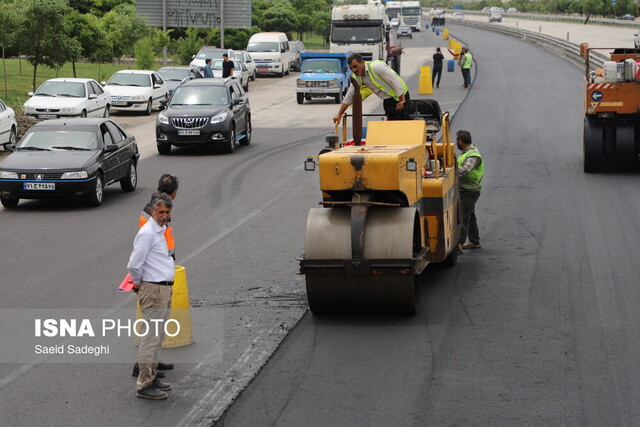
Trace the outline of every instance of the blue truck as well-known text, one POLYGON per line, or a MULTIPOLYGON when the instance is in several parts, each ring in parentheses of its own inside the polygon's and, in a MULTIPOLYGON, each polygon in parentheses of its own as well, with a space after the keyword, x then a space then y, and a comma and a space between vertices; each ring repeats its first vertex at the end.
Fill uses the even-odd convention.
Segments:
POLYGON ((340 104, 349 86, 349 80, 351 73, 347 63, 347 59, 351 52, 333 53, 302 52, 300 55, 301 61, 301 71, 297 79, 296 86, 297 104, 303 104, 305 100, 310 100, 314 98, 334 97, 335 103, 340 104))

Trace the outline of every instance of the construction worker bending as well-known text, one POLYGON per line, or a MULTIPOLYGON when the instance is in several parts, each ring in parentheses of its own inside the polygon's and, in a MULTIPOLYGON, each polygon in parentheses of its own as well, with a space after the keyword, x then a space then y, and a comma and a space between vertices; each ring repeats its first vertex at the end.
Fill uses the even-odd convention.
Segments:
POLYGON ((458 245, 458 252, 462 253, 463 249, 477 249, 481 248, 479 232, 475 210, 475 206, 481 192, 484 172, 484 163, 481 155, 477 147, 472 144, 472 140, 470 132, 466 130, 459 130, 456 135, 456 145, 461 152, 457 161, 460 191, 460 206, 462 218, 462 225, 458 245), (470 243, 465 245, 468 236, 470 243))
MULTIPOLYGON (((365 62, 359 54, 354 53, 348 57, 348 61, 349 67, 352 71, 356 80, 360 86, 360 92, 363 100, 373 93, 383 100, 383 107, 388 120, 405 120, 406 116, 404 112, 405 104, 410 99, 407 85, 396 72, 392 69, 384 62, 380 60, 369 62, 365 62)), ((354 87, 352 84, 346 94, 341 105, 338 113, 333 119, 334 122, 339 122, 346 109, 353 103, 354 87)))

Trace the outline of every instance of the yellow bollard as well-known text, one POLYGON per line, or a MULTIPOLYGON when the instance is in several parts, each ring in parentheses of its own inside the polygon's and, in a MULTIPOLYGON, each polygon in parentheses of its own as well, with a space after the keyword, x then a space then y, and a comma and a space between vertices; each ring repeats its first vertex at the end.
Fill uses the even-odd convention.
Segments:
POLYGON ((433 93, 432 79, 431 72, 431 66, 421 66, 420 69, 419 85, 419 89, 418 93, 428 95, 433 93))
POLYGON ((457 40, 453 48, 453 50, 455 55, 460 55, 462 47, 462 46, 461 42, 457 42, 457 40))
MULTIPOLYGON (((174 284, 172 288, 172 295, 170 319, 176 320, 180 326, 180 332, 173 337, 166 335, 162 343, 162 348, 171 348, 189 345, 193 343, 193 332, 192 327, 188 289, 186 274, 186 270, 184 266, 176 266, 175 271, 174 284)), ((176 327, 173 321, 167 324, 167 331, 171 334, 175 334, 176 327)), ((137 303, 137 311, 136 315, 137 319, 141 319, 142 315, 139 303, 137 303)), ((135 344, 139 346, 139 337, 135 336, 135 344)))
POLYGON ((449 49, 453 50, 457 41, 455 38, 451 37, 449 39, 449 49))
POLYGON ((443 32, 443 37, 442 35, 443 40, 447 40, 449 37, 449 31, 448 29, 444 29, 443 32))

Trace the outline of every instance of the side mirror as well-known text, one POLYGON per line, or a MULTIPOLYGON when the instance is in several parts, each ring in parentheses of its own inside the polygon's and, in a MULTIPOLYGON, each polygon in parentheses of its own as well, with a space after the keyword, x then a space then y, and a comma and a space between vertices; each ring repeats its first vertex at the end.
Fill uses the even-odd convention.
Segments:
POLYGON ((166 108, 167 102, 167 100, 163 99, 159 101, 159 102, 161 106, 166 108))
POLYGON ((345 74, 348 72, 348 68, 347 66, 343 66, 342 69, 342 73, 346 73, 345 74))
POLYGON ((103 81, 100 82, 100 83, 103 87, 106 86, 107 82, 103 81))
POLYGON ((158 89, 162 87, 160 84, 154 84, 153 88, 156 89, 158 89))
POLYGON ((26 94, 30 97, 32 97, 34 94, 34 92, 31 91, 26 94))
POLYGON ((5 146, 5 150, 9 152, 13 152, 14 151, 16 146, 13 144, 6 144, 5 146))
POLYGON ((117 144, 108 144, 107 146, 106 144, 104 151, 107 152, 114 152, 118 150, 119 148, 117 144))
POLYGON ((241 98, 237 98, 233 100, 231 104, 233 106, 242 105, 246 102, 241 98))
POLYGON ((97 99, 97 94, 91 93, 93 94, 89 94, 89 99, 97 99))

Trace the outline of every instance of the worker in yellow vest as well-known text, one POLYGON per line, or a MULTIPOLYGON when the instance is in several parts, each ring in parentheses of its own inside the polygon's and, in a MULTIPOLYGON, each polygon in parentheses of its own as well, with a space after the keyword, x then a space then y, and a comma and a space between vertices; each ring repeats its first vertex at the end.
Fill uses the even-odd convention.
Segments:
MULTIPOLYGON (((146 224, 153 213, 152 205, 154 200, 158 198, 160 194, 167 194, 173 202, 176 196, 179 184, 177 176, 168 173, 161 176, 158 183, 157 192, 153 194, 150 202, 144 207, 139 219, 139 228, 141 228, 146 224)), ((169 216, 164 234, 170 256, 175 260, 175 242, 173 234, 173 227, 170 215, 169 216)), ((174 369, 174 365, 171 363, 158 362, 157 370, 161 371, 174 369)), ((139 373, 139 364, 135 362, 131 376, 138 377, 139 373)), ((163 378, 165 373, 159 372, 157 375, 158 378, 163 378)))
POLYGON ((469 88, 471 84, 471 68, 473 64, 473 58, 467 47, 462 47, 461 52, 459 60, 459 64, 463 78, 463 83, 464 88, 469 88))
POLYGON ((466 130, 459 130, 456 135, 456 145, 461 152, 457 160, 460 194, 460 206, 462 221, 462 225, 458 245, 458 252, 461 253, 465 249, 477 249, 481 248, 479 232, 475 210, 475 206, 480 196, 484 173, 484 163, 481 155, 477 147, 473 145, 470 132, 466 130), (465 244, 468 236, 469 243, 465 244))
MULTIPOLYGON (((348 56, 348 63, 360 88, 360 92, 363 100, 373 93, 383 100, 383 107, 388 120, 403 120, 407 119, 404 111, 406 102, 410 99, 407 85, 398 74, 383 61, 378 60, 370 62, 365 62, 359 54, 355 53, 348 56)), ((346 109, 353 103, 353 98, 354 86, 351 85, 344 97, 338 113, 333 119, 335 123, 339 122, 346 109)))

